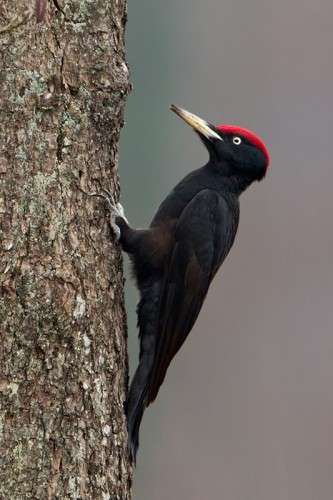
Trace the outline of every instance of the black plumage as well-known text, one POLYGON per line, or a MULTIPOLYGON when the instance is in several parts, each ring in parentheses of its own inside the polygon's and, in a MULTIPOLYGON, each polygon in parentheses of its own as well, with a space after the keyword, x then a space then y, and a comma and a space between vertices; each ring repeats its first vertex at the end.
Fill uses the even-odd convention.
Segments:
POLYGON ((148 230, 138 230, 131 228, 125 218, 115 210, 114 221, 123 250, 129 254, 132 260, 134 273, 140 293, 140 301, 137 308, 140 343, 140 353, 139 364, 132 381, 126 406, 130 451, 134 461, 138 446, 139 428, 144 410, 156 397, 170 363, 191 330, 198 316, 212 280, 233 245, 239 221, 239 194, 254 181, 262 179, 266 172, 269 161, 267 149, 260 139, 248 130, 237 127, 225 126, 216 127, 177 107, 173 107, 174 111, 193 127, 207 147, 210 157, 209 161, 205 166, 194 171, 184 178, 171 192, 160 206, 148 230))

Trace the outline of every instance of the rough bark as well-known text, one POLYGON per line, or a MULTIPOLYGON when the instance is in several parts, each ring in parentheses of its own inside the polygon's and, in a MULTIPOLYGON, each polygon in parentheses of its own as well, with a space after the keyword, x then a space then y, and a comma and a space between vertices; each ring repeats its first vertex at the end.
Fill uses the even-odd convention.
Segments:
POLYGON ((125 99, 129 88, 124 49, 124 28, 126 20, 126 0, 61 0, 28 2, 25 11, 24 2, 0 1, 0 124, 0 428, 0 499, 130 499, 131 470, 126 447, 127 438, 123 406, 127 385, 126 325, 123 298, 123 277, 120 251, 110 232, 103 203, 83 193, 106 188, 118 196, 117 149, 125 99))

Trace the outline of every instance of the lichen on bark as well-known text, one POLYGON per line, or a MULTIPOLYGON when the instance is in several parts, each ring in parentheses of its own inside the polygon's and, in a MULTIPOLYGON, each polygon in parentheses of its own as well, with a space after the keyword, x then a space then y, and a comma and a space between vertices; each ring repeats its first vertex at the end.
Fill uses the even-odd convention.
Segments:
MULTIPOLYGON (((26 499, 129 499, 132 470, 128 460, 126 428, 123 407, 127 386, 126 324, 123 297, 123 277, 120 251, 110 232, 103 204, 84 194, 104 187, 119 196, 117 169, 119 132, 123 123, 123 110, 129 87, 124 45, 126 14, 126 0, 76 0, 65 2, 49 2, 45 19, 40 24, 33 20, 1 35, 0 62, 1 127, 0 138, 0 498, 26 499)), ((0 1, 0 23, 4 26, 23 6, 0 1)))

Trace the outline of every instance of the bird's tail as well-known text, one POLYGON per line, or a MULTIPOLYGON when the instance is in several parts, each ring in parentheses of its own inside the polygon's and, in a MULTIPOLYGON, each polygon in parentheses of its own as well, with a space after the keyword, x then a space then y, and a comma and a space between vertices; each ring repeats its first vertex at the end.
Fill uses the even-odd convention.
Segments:
POLYGON ((126 407, 127 419, 128 435, 130 455, 133 462, 136 463, 136 456, 139 444, 139 434, 140 426, 143 414, 146 407, 146 402, 148 390, 148 379, 149 373, 146 368, 145 360, 143 360, 144 365, 140 362, 132 381, 126 407))
POLYGON ((157 334, 159 299, 160 291, 160 283, 156 282, 153 284, 141 289, 141 299, 137 307, 139 332, 140 340, 140 353, 139 364, 132 380, 126 406, 128 434, 130 454, 133 461, 135 464, 139 441, 139 433, 142 417, 147 404, 148 395, 150 384, 150 377, 154 362, 155 350, 157 334))

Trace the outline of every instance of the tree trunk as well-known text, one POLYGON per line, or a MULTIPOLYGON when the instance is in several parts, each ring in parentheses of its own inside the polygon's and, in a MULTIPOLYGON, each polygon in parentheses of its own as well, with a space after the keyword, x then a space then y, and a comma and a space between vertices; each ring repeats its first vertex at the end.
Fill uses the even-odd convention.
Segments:
POLYGON ((125 0, 39 0, 25 11, 22 2, 0 1, 0 135, 0 471, 0 500, 43 499, 130 499, 131 472, 127 450, 127 435, 123 407, 127 386, 127 358, 122 266, 120 251, 110 232, 104 203, 84 194, 106 188, 118 197, 117 161, 119 132, 123 122, 123 109, 129 86, 124 50, 125 0))

